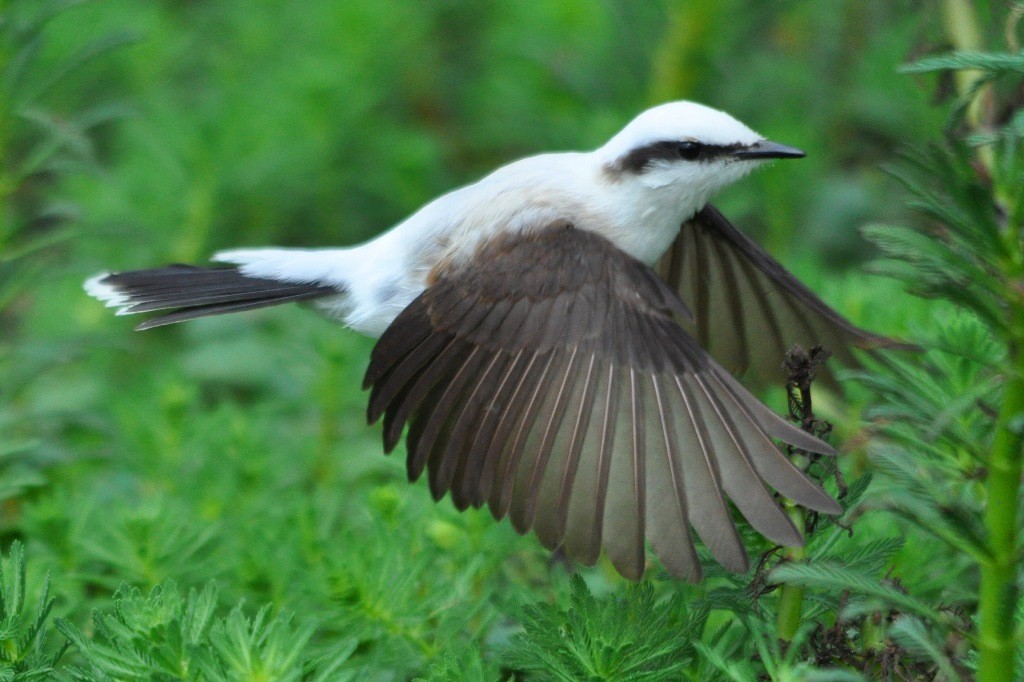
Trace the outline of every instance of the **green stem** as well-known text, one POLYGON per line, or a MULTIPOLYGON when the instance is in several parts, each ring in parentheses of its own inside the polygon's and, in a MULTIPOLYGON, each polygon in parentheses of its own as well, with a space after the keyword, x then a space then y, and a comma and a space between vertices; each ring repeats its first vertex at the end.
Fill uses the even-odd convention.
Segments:
MULTIPOLYGON (((791 642, 796 635, 802 619, 802 608, 805 592, 804 587, 786 583, 782 587, 779 601, 776 632, 777 638, 785 642, 791 642)), ((787 503, 787 510, 790 517, 799 532, 803 535, 805 531, 804 515, 800 509, 791 503, 787 503)), ((787 550, 787 561, 801 561, 807 558, 805 547, 794 547, 787 550)))
POLYGON ((1017 302, 1010 320, 1011 328, 1009 372, 988 465, 987 500, 984 519, 992 560, 982 565, 978 616, 979 682, 1000 682, 1014 680, 1015 640, 1014 618, 1019 597, 1017 586, 1017 539, 1019 532, 1017 524, 1022 468, 1024 464, 1024 442, 1021 437, 1024 426, 1024 302, 1017 302))
MULTIPOLYGON (((831 353, 820 354, 821 348, 804 351, 797 346, 788 353, 784 365, 790 374, 786 384, 790 417, 801 422, 801 428, 812 435, 817 435, 811 388, 815 367, 827 360, 831 353)), ((805 594, 805 587, 784 583, 779 599, 776 632, 778 640, 788 644, 796 637, 802 618, 802 610, 805 594)), ((798 533, 807 541, 807 526, 805 512, 793 502, 786 500, 786 510, 798 533)), ((803 562, 808 556, 805 546, 788 548, 785 559, 789 562, 803 562)))
MULTIPOLYGON (((942 0, 942 15, 947 36, 957 50, 968 51, 975 51, 982 49, 982 32, 975 14, 974 3, 969 0, 942 0)), ((959 93, 966 93, 983 75, 982 71, 971 69, 962 69, 955 72, 959 93)), ((978 115, 979 104, 976 98, 971 104, 971 111, 969 115, 969 122, 974 128, 979 124, 978 115)))
MULTIPOLYGON (((955 48, 960 51, 977 51, 983 49, 982 30, 975 12, 975 4, 970 0, 942 0, 942 15, 947 36, 955 48)), ((982 130, 986 124, 984 117, 984 103, 990 86, 985 86, 975 93, 967 108, 966 121, 972 130, 982 130)), ((974 69, 959 69, 954 74, 958 92, 965 96, 985 74, 981 71, 974 69)), ((977 150, 978 158, 990 172, 993 167, 994 161, 992 147, 984 146, 977 150)))

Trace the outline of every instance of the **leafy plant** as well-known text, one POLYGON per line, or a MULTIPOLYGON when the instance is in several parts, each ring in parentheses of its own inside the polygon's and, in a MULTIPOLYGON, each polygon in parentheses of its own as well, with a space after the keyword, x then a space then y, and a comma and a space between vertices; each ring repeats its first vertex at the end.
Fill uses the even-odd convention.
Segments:
POLYGON ((128 33, 112 32, 78 49, 48 53, 50 24, 80 3, 73 0, 14 0, 0 4, 0 330, 0 482, 0 500, 14 499, 45 482, 40 470, 55 454, 44 452, 38 426, 47 415, 29 414, 18 404, 21 396, 52 356, 54 349, 33 352, 14 343, 23 301, 33 283, 47 280, 43 273, 58 254, 59 246, 71 237, 80 211, 67 197, 61 185, 79 173, 96 171, 99 166, 92 137, 99 126, 126 113, 123 107, 105 100, 73 111, 61 110, 51 103, 53 92, 94 61, 133 40, 128 33))
POLYGON ((270 607, 264 607, 251 616, 246 615, 244 604, 239 604, 225 617, 216 617, 217 589, 210 584, 183 597, 172 582, 155 587, 147 597, 132 587, 116 593, 113 613, 96 613, 92 620, 97 635, 89 639, 72 623, 58 618, 57 626, 71 641, 88 664, 87 668, 73 667, 68 670, 73 679, 92 682, 119 680, 268 680, 322 682, 355 679, 354 670, 342 670, 358 643, 354 639, 334 643, 330 650, 321 650, 312 640, 317 627, 315 622, 296 623, 290 615, 282 614, 272 615, 270 607))
MULTIPOLYGON (((1018 88, 1024 81, 1024 54, 959 52, 918 62, 906 70, 913 72, 951 71, 978 73, 966 89, 946 140, 910 157, 906 166, 894 171, 914 198, 914 206, 929 219, 922 229, 876 226, 867 232, 887 256, 878 269, 907 281, 915 294, 952 303, 951 322, 938 323, 932 350, 913 367, 897 362, 864 379, 884 397, 879 432, 886 439, 875 448, 876 461, 898 485, 889 486, 885 505, 934 535, 951 553, 948 566, 969 560, 977 572, 977 602, 968 597, 967 604, 977 615, 977 629, 969 634, 978 651, 977 676, 983 682, 1013 679, 1015 658, 1020 647, 1016 622, 1021 578, 1020 507, 1024 435, 1024 127, 1024 110, 1012 101, 998 102, 997 79, 1010 78, 1018 88), (978 96, 994 115, 974 122, 967 115, 978 96)), ((920 626, 904 620, 898 632, 940 663, 940 670, 950 670, 954 662, 924 638, 920 626)))
POLYGON ((75 112, 57 111, 47 106, 47 97, 85 66, 135 39, 126 32, 112 32, 53 61, 44 58, 48 40, 47 26, 82 0, 13 0, 0 6, 0 188, 0 313, 38 276, 46 261, 29 257, 66 240, 79 211, 56 190, 62 181, 77 171, 96 169, 97 161, 91 135, 97 127, 125 114, 125 108, 107 101, 75 112))
POLYGON ((0 564, 0 680, 23 681, 50 679, 67 645, 55 648, 51 640, 52 628, 48 621, 54 602, 49 593, 49 578, 45 580, 34 608, 27 605, 26 565, 24 550, 21 542, 14 542, 0 564))
MULTIPOLYGON (((932 673, 952 680, 976 673, 982 681, 1014 680, 1015 659, 1021 658, 1019 589, 1023 576, 1019 536, 1024 432, 1024 125, 1024 110, 1012 95, 1024 79, 1024 58, 1019 51, 997 53, 978 50, 979 28, 960 22, 951 39, 967 49, 918 61, 904 69, 909 73, 953 72, 962 88, 944 139, 907 155, 905 162, 890 171, 905 186, 924 221, 916 226, 873 225, 864 231, 886 256, 874 267, 878 272, 903 280, 913 294, 935 301, 935 324, 919 333, 928 351, 912 360, 882 359, 873 371, 852 375, 881 400, 871 413, 875 424, 869 450, 879 476, 871 501, 934 538, 928 552, 942 552, 943 576, 921 582, 922 566, 903 566, 902 573, 918 584, 914 595, 898 581, 879 583, 848 567, 826 562, 784 565, 772 573, 775 579, 855 594, 859 601, 846 604, 839 618, 850 619, 867 612, 889 614, 879 622, 885 637, 912 659, 930 663, 932 673)), ((1012 36, 1024 5, 1011 12, 1007 34, 1012 36)), ((972 13, 957 15, 971 23, 972 13)))
POLYGON ((509 656, 509 663, 540 674, 539 679, 565 680, 616 680, 649 681, 678 679, 695 656, 691 640, 697 639, 708 615, 707 608, 694 607, 677 596, 664 604, 659 603, 649 582, 627 588, 623 594, 602 599, 593 596, 580 576, 573 576, 568 605, 538 604, 526 608, 523 617, 524 632, 517 637, 516 647, 509 656))

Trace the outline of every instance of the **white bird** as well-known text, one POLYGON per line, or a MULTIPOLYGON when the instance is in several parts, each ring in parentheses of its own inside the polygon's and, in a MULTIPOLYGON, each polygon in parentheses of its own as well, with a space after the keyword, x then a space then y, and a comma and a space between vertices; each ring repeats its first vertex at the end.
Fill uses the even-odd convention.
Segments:
POLYGON ((366 375, 371 423, 383 415, 385 451, 395 448, 408 421, 407 465, 410 481, 426 470, 435 499, 450 492, 457 508, 488 506, 497 519, 509 515, 519 533, 533 529, 543 544, 585 564, 596 562, 602 547, 623 576, 639 580, 645 569, 645 540, 673 576, 697 581, 701 574, 690 526, 717 560, 732 571, 747 571, 749 561, 731 517, 729 499, 760 533, 781 544, 800 545, 802 538, 767 486, 813 510, 839 514, 841 507, 780 452, 771 437, 814 453, 835 454, 831 448, 768 410, 730 375, 773 376, 791 345, 824 345, 849 360, 850 348, 903 347, 894 341, 862 331, 843 319, 707 203, 712 195, 770 159, 802 157, 803 152, 767 140, 726 113, 682 100, 648 109, 595 151, 542 154, 507 164, 477 182, 443 195, 374 240, 351 248, 311 249, 254 248, 220 252, 212 258, 231 267, 176 266, 99 275, 85 282, 85 291, 125 314, 171 310, 138 326, 143 329, 205 316, 305 300, 355 330, 379 338, 366 375))

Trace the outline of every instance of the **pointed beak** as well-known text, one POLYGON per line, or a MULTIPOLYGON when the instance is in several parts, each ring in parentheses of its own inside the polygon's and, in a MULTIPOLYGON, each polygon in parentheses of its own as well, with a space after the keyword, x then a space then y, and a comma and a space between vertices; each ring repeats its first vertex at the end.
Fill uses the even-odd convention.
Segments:
POLYGON ((737 150, 733 153, 734 157, 744 160, 759 159, 790 158, 803 158, 806 154, 802 150, 766 140, 762 140, 751 145, 737 150))

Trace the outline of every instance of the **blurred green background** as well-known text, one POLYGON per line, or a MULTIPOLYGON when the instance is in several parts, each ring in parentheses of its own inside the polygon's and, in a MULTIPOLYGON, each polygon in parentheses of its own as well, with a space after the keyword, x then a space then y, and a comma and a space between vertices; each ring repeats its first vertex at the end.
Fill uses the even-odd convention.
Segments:
MULTIPOLYGON (((727 111, 769 138, 806 149, 807 159, 768 167, 723 193, 717 204, 846 315, 878 331, 901 335, 930 312, 860 266, 872 256, 857 229, 868 222, 908 222, 903 195, 880 168, 905 147, 936 137, 946 115, 934 106, 935 84, 896 74, 897 67, 941 42, 934 3, 903 0, 654 1, 432 2, 357 0, 106 0, 67 2, 1 1, 5 87, 0 134, 2 249, 41 244, 27 256, 2 263, 0 452, 14 485, 0 514, 0 539, 23 538, 39 579, 49 569, 60 614, 84 628, 91 609, 109 607, 112 592, 124 582, 145 591, 169 579, 185 589, 216 579, 224 605, 243 599, 317 619, 319 647, 356 632, 362 665, 402 677, 426 669, 446 652, 470 658, 500 649, 515 626, 518 605, 566 590, 565 575, 535 543, 481 513, 456 514, 447 501, 434 505, 423 485, 406 487, 401 457, 381 456, 378 430, 365 427, 360 379, 372 343, 293 306, 141 333, 81 292, 81 281, 98 271, 201 261, 217 249, 253 245, 345 245, 371 238, 435 196, 513 159, 542 151, 595 148, 641 110, 662 100, 693 99, 727 111), (33 35, 17 33, 51 8, 61 10, 33 35), (31 59, 19 56, 31 38, 31 59)), ((856 404, 834 411, 841 435, 859 429, 856 404)), ((618 581, 604 564, 586 573, 597 589, 613 589, 618 581)))

